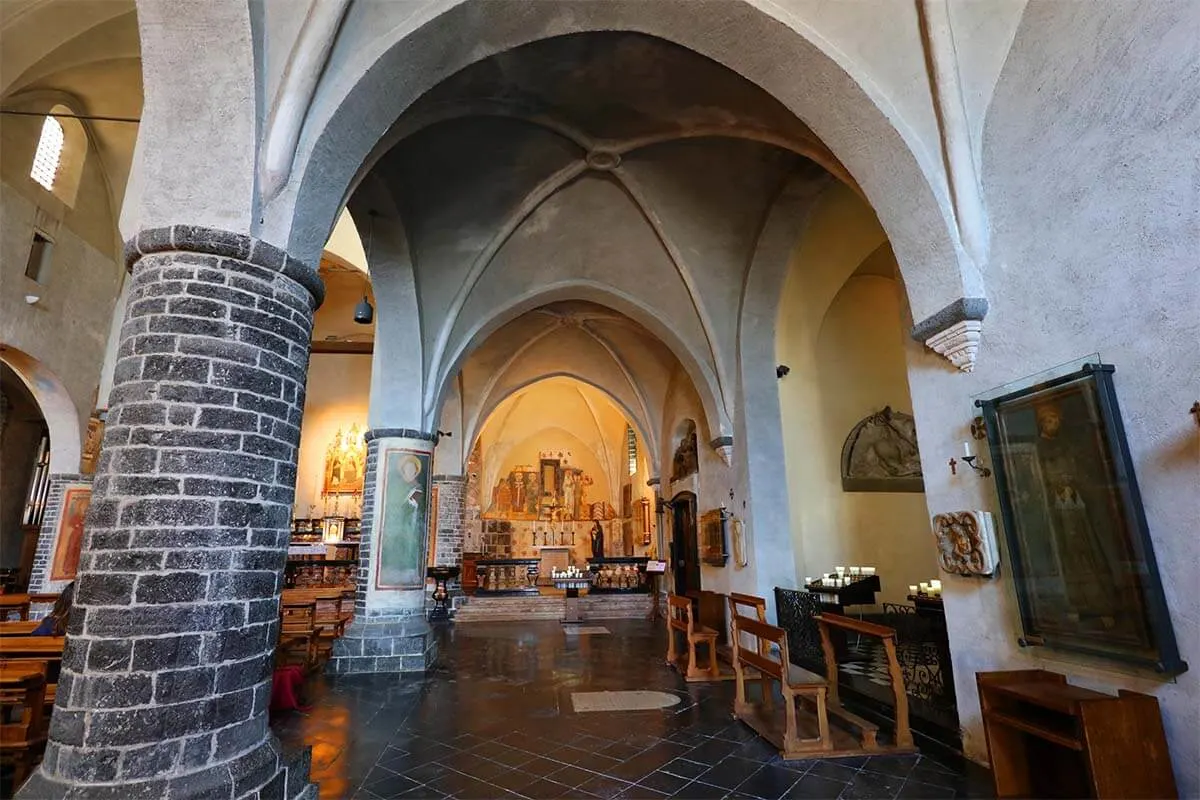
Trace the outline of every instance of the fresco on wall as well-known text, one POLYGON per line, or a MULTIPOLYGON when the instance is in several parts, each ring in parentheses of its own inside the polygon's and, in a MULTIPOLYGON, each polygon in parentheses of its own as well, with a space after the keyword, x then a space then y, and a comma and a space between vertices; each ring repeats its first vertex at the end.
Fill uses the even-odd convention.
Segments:
POLYGON ((366 458, 366 444, 360 427, 356 422, 347 430, 339 428, 327 448, 325 465, 324 494, 328 495, 345 494, 361 494, 363 490, 366 458))
POLYGON ((674 452, 671 482, 677 481, 699 472, 697 442, 695 423, 691 420, 687 420, 684 433, 674 452))
POLYGON ((868 416, 856 424, 844 442, 841 459, 842 486, 844 491, 869 492, 924 492, 924 486, 913 416, 885 406, 882 410, 868 416))
POLYGON ((498 480, 492 490, 489 507, 483 516, 490 519, 566 521, 595 519, 594 503, 589 502, 588 494, 594 479, 580 468, 568 465, 565 460, 566 453, 557 452, 542 452, 538 466, 520 464, 498 480))
POLYGON ((77 574, 81 551, 86 513, 92 496, 92 488, 88 485, 68 486, 64 491, 55 548, 50 577, 51 581, 75 580, 77 574))
POLYGON ((429 501, 429 471, 430 453, 399 448, 386 450, 380 457, 383 464, 382 511, 380 526, 378 561, 375 584, 377 589, 408 589, 423 587, 425 580, 423 551, 426 544, 429 501))

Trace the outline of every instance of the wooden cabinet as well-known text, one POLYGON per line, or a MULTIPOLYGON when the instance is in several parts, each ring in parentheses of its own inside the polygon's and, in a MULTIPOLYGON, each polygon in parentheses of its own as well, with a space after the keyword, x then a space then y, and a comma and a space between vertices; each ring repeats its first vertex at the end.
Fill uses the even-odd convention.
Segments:
POLYGON ((480 557, 479 553, 464 552, 462 562, 462 570, 460 580, 460 584, 464 593, 468 595, 474 595, 478 587, 478 580, 476 564, 480 557))
POLYGON ((1068 684, 1063 674, 1040 670, 977 673, 976 677, 997 798, 1080 798, 1175 798, 1177 791, 1156 697, 1122 690, 1115 696, 1068 684))

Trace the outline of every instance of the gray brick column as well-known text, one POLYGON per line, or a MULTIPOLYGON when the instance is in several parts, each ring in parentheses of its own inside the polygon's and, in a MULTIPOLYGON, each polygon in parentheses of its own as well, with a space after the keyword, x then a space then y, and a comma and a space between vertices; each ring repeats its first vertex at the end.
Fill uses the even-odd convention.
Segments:
POLYGON ((96 474, 67 644, 43 764, 17 796, 24 798, 289 798, 314 796, 303 755, 291 770, 269 730, 267 714, 282 575, 285 559, 313 312, 324 293, 316 273, 277 248, 242 235, 188 226, 143 231, 126 249, 132 284, 121 334, 107 427, 96 474))
POLYGON ((412 429, 376 429, 366 432, 367 452, 355 618, 336 642, 326 671, 336 674, 424 672, 436 655, 436 641, 425 618, 426 593, 424 576, 427 554, 430 505, 431 471, 436 435, 412 429), (422 467, 412 481, 405 480, 402 462, 415 459, 422 467), (403 510, 406 502, 415 497, 420 519, 415 523, 403 510), (395 566, 403 561, 404 571, 397 571, 395 566), (413 495, 413 488, 424 496, 413 495))
POLYGON ((448 475, 433 475, 432 482, 438 491, 438 506, 436 510, 436 535, 434 563, 439 566, 453 566, 461 563, 466 531, 466 511, 465 507, 467 480, 466 476, 448 475))

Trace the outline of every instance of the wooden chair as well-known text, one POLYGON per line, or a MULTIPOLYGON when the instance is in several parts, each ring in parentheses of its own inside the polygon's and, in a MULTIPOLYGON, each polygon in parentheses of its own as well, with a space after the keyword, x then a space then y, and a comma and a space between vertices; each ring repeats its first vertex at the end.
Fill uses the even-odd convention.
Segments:
POLYGON ((0 664, 0 762, 11 764, 14 769, 12 780, 13 789, 20 787, 40 758, 45 746, 47 731, 45 716, 45 663, 28 662, 0 664))
POLYGON ((0 595, 0 621, 6 621, 11 619, 15 615, 18 620, 27 621, 29 617, 30 603, 30 598, 28 594, 16 594, 12 595, 0 595))
POLYGON ((909 723, 909 710, 903 675, 897 658, 895 642, 896 634, 895 629, 830 613, 821 613, 816 618, 819 628, 829 684, 829 706, 831 711, 860 731, 862 751, 874 753, 903 753, 916 751, 909 723), (879 745, 876 736, 877 726, 847 711, 841 706, 838 694, 838 680, 839 672, 836 653, 830 633, 831 627, 881 639, 887 660, 890 686, 893 692, 895 707, 895 743, 891 746, 879 745))
POLYGON ((311 600, 284 600, 281 604, 281 616, 280 637, 276 652, 276 666, 296 664, 308 670, 315 669, 318 663, 317 652, 316 603, 311 600))
POLYGON ((693 606, 690 598, 669 594, 668 599, 667 630, 668 636, 667 663, 683 672, 688 682, 715 680, 720 678, 716 655, 716 643, 719 635, 716 630, 695 624, 693 606), (686 668, 681 663, 676 648, 676 633, 683 633, 687 646, 687 657, 686 668), (701 669, 698 664, 696 650, 698 644, 706 645, 708 653, 708 669, 701 669))

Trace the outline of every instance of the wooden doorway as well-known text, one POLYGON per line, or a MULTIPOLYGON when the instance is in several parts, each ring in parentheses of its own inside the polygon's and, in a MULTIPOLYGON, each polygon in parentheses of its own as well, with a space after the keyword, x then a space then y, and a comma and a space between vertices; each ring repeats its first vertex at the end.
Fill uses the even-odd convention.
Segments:
POLYGON ((675 594, 682 596, 696 595, 700 590, 701 585, 697 522, 697 502, 696 495, 690 492, 680 492, 671 501, 673 532, 672 551, 675 594))

